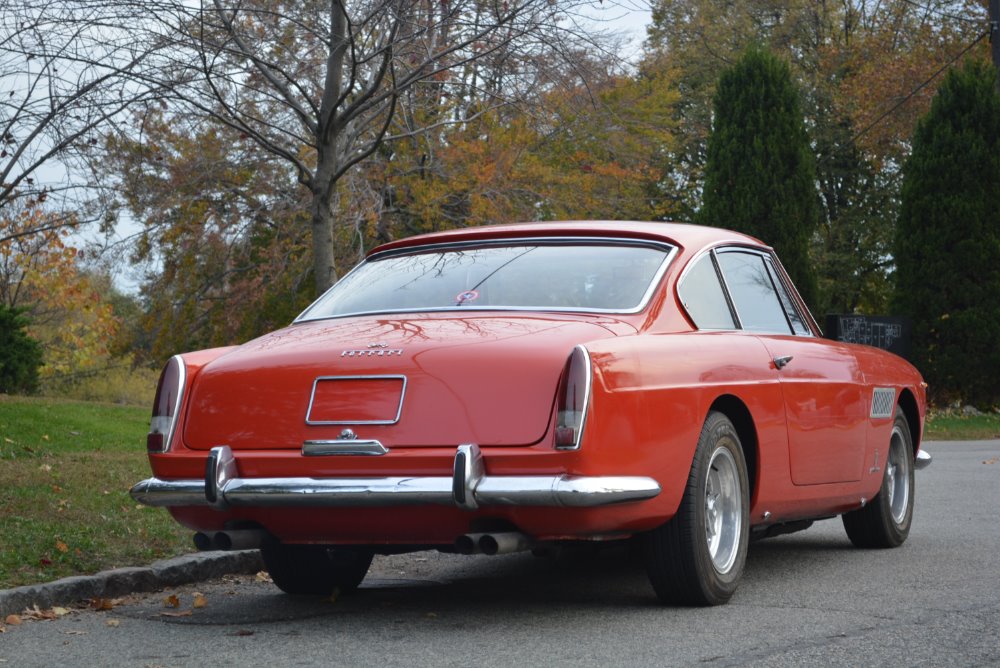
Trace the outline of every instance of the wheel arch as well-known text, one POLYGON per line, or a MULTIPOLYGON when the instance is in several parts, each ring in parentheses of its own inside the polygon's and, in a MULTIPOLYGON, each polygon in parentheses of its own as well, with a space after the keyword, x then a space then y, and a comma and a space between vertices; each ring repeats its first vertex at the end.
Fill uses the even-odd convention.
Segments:
POLYGON ((732 423, 738 434, 746 463, 748 481, 750 486, 749 495, 752 505, 755 495, 758 479, 759 443, 756 426, 751 413, 744 402, 734 395, 726 394, 716 398, 709 408, 709 412, 716 411, 725 415, 732 423))
POLYGON ((904 388, 901 392, 899 397, 898 404, 902 410, 908 426, 913 447, 913 451, 914 457, 919 448, 922 434, 920 427, 920 415, 916 399, 913 394, 908 388, 904 388))

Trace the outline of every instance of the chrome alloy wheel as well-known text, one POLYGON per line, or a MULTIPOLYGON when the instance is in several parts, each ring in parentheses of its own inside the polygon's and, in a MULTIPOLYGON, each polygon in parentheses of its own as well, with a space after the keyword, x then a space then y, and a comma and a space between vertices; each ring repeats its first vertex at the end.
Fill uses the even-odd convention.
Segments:
POLYGON ((712 454, 706 478, 705 515, 706 536, 708 551, 714 567, 718 573, 725 574, 732 568, 738 554, 741 534, 743 530, 742 521, 740 477, 738 473, 737 465, 731 453, 726 448, 718 447, 712 454))
POLYGON ((908 468, 912 464, 908 461, 906 444, 901 430, 898 425, 893 429, 890 441, 890 446, 886 468, 888 503, 892 518, 897 525, 903 522, 908 508, 910 491, 910 477, 908 473, 908 468))

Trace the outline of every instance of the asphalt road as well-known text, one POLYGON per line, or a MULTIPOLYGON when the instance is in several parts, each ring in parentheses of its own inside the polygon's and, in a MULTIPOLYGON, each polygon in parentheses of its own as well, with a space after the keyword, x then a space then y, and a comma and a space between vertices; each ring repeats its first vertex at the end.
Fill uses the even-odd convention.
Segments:
POLYGON ((109 611, 75 611, 54 621, 26 622, 0 633, 0 666, 252 666, 275 665, 370 666, 661 666, 672 665, 745 666, 969 666, 1000 665, 1000 441, 928 444, 936 461, 917 475, 916 518, 907 544, 896 550, 864 551, 851 547, 838 520, 823 521, 807 531, 752 544, 742 586, 728 605, 704 610, 657 606, 640 564, 627 550, 565 554, 545 560, 524 553, 497 557, 467 557, 430 553, 378 558, 359 592, 335 601, 291 598, 251 576, 236 577, 125 599, 109 611), (179 608, 165 607, 164 597, 178 595, 179 608), (194 591, 204 595, 205 607, 193 607, 194 591))

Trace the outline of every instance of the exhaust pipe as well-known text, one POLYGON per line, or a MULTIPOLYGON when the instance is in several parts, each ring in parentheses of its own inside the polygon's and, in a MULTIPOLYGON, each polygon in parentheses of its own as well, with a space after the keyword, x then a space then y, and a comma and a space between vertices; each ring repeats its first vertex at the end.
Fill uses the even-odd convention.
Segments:
POLYGON ((479 548, 484 554, 491 555, 504 554, 528 550, 532 547, 532 540, 525 534, 518 532, 503 532, 492 534, 483 534, 479 541, 479 548))
POLYGON ((214 549, 224 551, 235 550, 258 549, 267 535, 266 531, 254 529, 248 529, 246 530, 236 530, 216 532, 213 538, 213 543, 214 549))
POLYGON ((455 541, 455 550, 460 554, 467 555, 478 554, 482 552, 481 543, 481 539, 488 534, 480 533, 471 533, 458 536, 455 541))
POLYGON ((212 536, 202 532, 196 532, 193 537, 193 541, 197 550, 202 551, 209 551, 214 549, 212 536))
POLYGON ((262 530, 248 529, 250 530, 239 530, 221 531, 210 534, 199 532, 195 533, 193 539, 196 548, 201 551, 208 551, 217 550, 221 551, 254 549, 259 548, 267 533, 262 530))

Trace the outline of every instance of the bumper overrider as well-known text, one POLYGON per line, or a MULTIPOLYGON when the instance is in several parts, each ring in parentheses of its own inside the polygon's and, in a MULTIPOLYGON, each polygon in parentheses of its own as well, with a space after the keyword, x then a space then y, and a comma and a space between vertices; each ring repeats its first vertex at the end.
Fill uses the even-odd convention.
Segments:
POLYGON ((285 478, 238 478, 236 460, 229 446, 212 447, 207 459, 205 479, 162 480, 154 477, 138 482, 129 492, 137 502, 154 507, 209 506, 222 510, 235 506, 270 507, 385 507, 409 505, 454 505, 469 511, 484 506, 594 507, 652 499, 662 490, 656 480, 641 476, 574 476, 566 475, 514 476, 486 476, 482 452, 476 444, 457 446, 452 476, 407 476, 348 478, 289 477, 285 478))

